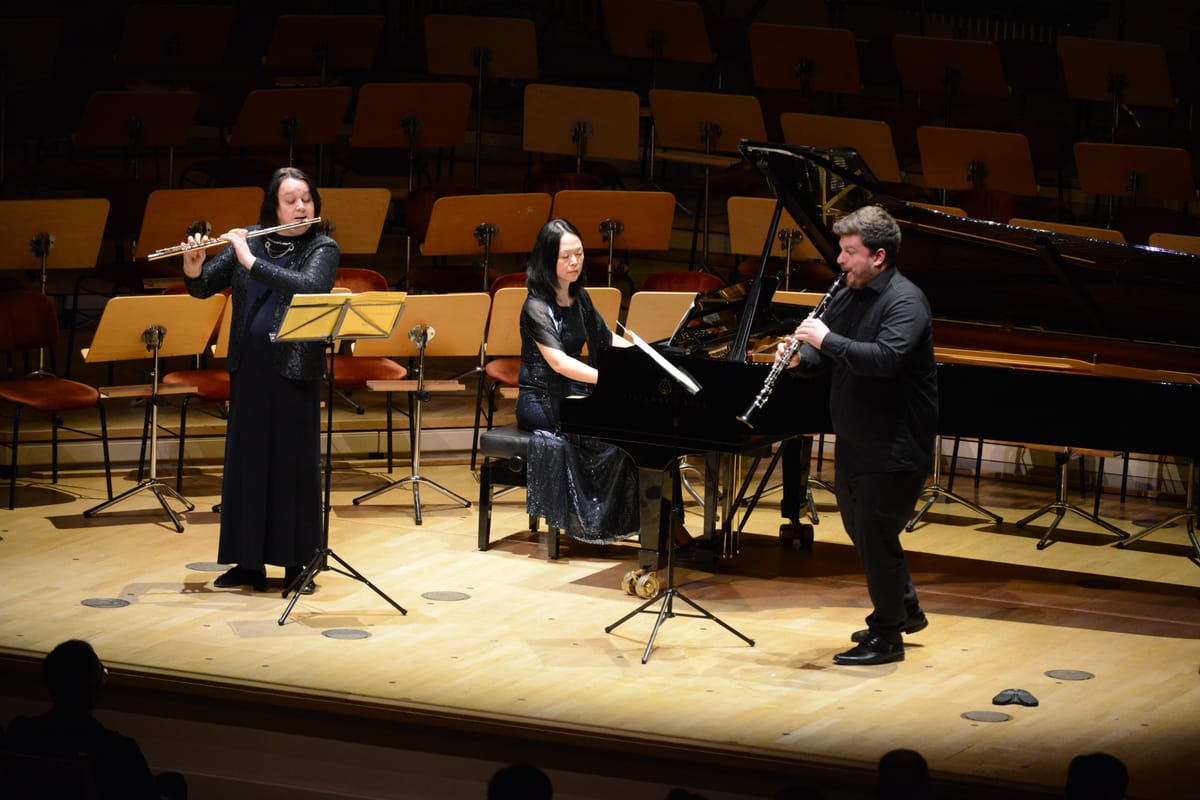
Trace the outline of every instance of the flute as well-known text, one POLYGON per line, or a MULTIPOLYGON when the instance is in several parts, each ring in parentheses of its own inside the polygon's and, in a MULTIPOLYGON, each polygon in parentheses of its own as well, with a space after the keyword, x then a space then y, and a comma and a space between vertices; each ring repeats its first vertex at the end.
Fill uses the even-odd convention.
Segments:
MULTIPOLYGON (((153 261, 195 250, 229 244, 223 239, 213 239, 206 242, 191 244, 179 245, 154 251, 146 257, 148 261, 153 261)), ((255 231, 248 232, 246 238, 252 238, 280 231, 321 222, 321 216, 309 219, 280 225, 255 231)))
MULTIPOLYGON (((803 343, 800 339, 793 338, 789 346, 773 365, 758 393, 744 413, 736 417, 738 421, 753 429, 753 419, 759 410, 764 407, 770 396, 777 380, 787 366, 799 351, 803 343)), ((816 319, 824 312, 828 304, 841 286, 845 273, 840 273, 827 292, 807 316, 806 320, 816 319)))

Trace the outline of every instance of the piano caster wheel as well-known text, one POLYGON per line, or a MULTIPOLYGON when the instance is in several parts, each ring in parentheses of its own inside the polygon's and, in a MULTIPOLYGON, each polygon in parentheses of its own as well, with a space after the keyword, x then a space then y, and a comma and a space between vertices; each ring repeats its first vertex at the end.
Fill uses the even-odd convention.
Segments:
POLYGON ((797 550, 807 550, 812 548, 814 541, 814 530, 811 524, 789 524, 780 525, 779 533, 781 546, 797 550))
POLYGON ((636 594, 636 583, 642 573, 636 570, 625 573, 621 580, 621 587, 626 594, 632 596, 636 594))
POLYGON ((637 596, 644 599, 648 599, 654 596, 658 593, 659 587, 657 576, 655 572, 648 572, 637 578, 635 588, 637 596))

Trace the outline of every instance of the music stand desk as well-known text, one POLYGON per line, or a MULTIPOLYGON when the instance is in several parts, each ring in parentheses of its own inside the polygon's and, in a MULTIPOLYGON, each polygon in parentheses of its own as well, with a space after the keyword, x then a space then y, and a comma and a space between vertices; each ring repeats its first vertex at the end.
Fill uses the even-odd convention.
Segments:
POLYGON ((560 86, 545 84, 527 84, 524 95, 523 146, 524 151, 574 156, 580 161, 590 158, 602 158, 635 161, 639 158, 640 99, 634 91, 560 86))
POLYGON ((98 91, 89 96, 79 126, 73 136, 73 143, 78 147, 100 147, 119 148, 132 145, 138 147, 180 147, 186 144, 200 100, 200 93, 188 90, 127 90, 123 91, 98 91))
POLYGON ((679 0, 603 0, 602 5, 606 36, 612 53, 616 56, 708 64, 713 62, 716 57, 710 46, 708 31, 702 11, 698 4, 679 0))
POLYGON ((899 34, 891 38, 897 67, 904 90, 914 92, 986 97, 1008 97, 1011 92, 1005 76, 996 42, 985 40, 957 39, 899 34))
POLYGON ((1187 204, 1197 198, 1189 153, 1182 148, 1085 142, 1078 142, 1073 146, 1081 190, 1087 193, 1135 200, 1139 197, 1187 204))
POLYGON ((0 89, 6 90, 40 82, 53 76, 55 59, 60 42, 62 24, 58 18, 45 17, 41 18, 8 18, 0 28, 0 52, 4 53, 4 75, 0 89))
POLYGON ((211 339, 226 302, 225 296, 219 293, 203 300, 185 294, 117 296, 108 300, 90 346, 84 350, 85 363, 140 360, 149 356, 153 359, 150 384, 143 387, 108 387, 109 396, 128 396, 128 392, 136 390, 147 399, 148 426, 150 430, 150 476, 134 487, 84 512, 84 517, 90 517, 143 490, 152 492, 178 532, 184 531, 178 515, 169 505, 164 494, 180 501, 189 512, 195 506, 169 485, 159 480, 157 474, 157 444, 158 416, 157 399, 160 394, 160 359, 165 356, 194 356, 204 351, 211 339))
POLYGON ((659 341, 670 337, 675 331, 681 318, 693 307, 697 292, 653 291, 643 291, 634 292, 630 299, 625 328, 635 333, 647 342, 659 341))
POLYGON ((342 254, 373 254, 377 252, 391 199, 391 193, 385 188, 335 188, 322 188, 322 219, 336 223, 330 236, 336 240, 342 254))
POLYGON ((821 148, 852 148, 857 151, 873 173, 880 181, 898 183, 903 180, 890 126, 884 121, 861 118, 790 112, 780 114, 780 121, 785 143, 821 148))
POLYGON ((247 96, 228 139, 229 147, 273 147, 299 145, 324 145, 334 143, 340 133, 353 92, 348 86, 253 90, 247 96))
POLYGON ((797 90, 806 94, 813 92, 860 95, 863 91, 857 56, 858 47, 853 32, 847 29, 780 24, 752 23, 748 30, 751 63, 755 87, 760 89, 783 90, 797 90))
POLYGON ((469 118, 472 89, 468 84, 457 82, 435 83, 375 83, 365 83, 359 90, 350 137, 351 148, 389 148, 415 150, 459 147, 465 145, 465 133, 469 118))
MULTIPOLYGON (((732 253, 749 256, 760 255, 770 229, 770 224, 777 201, 770 198, 744 197, 734 196, 727 200, 730 248, 732 253)), ((801 235, 803 230, 786 209, 782 209, 778 231, 792 231, 786 244, 781 237, 777 246, 772 242, 772 253, 781 257, 815 261, 823 259, 809 239, 801 235)))
POLYGON ((187 227, 196 221, 205 220, 211 224, 212 235, 219 235, 229 230, 250 225, 257 218, 263 198, 263 189, 255 187, 234 187, 230 188, 163 189, 152 191, 147 201, 134 253, 136 259, 145 258, 156 251, 178 245, 187 238, 187 227))
POLYGON ((501 17, 437 14, 429 14, 424 17, 428 72, 435 75, 479 76, 481 69, 479 55, 485 51, 488 56, 483 70, 488 77, 495 78, 534 80, 538 79, 537 44, 533 20, 501 17))
POLYGON ((1173 108, 1176 104, 1164 47, 1160 44, 1109 40, 1070 36, 1059 36, 1058 48, 1067 94, 1071 99, 1165 108, 1173 108))
POLYGON ((380 15, 319 15, 285 14, 277 17, 267 52, 263 57, 263 65, 267 70, 277 71, 314 69, 320 73, 323 86, 328 70, 348 70, 365 71, 373 66, 384 26, 384 17, 380 15))
POLYGON ((421 244, 421 253, 426 256, 469 255, 484 249, 482 276, 483 290, 487 289, 489 253, 529 253, 541 228, 548 220, 552 202, 551 195, 544 193, 506 193, 498 194, 448 196, 440 198, 434 203, 425 239, 421 244))
POLYGON ((48 200, 0 200, 0 269, 37 271, 42 273, 42 291, 46 290, 44 270, 61 269, 92 269, 96 263, 110 206, 109 200, 101 198, 69 198, 48 200), (44 250, 44 256, 38 253, 38 241, 50 244, 44 250))
POLYGON ((234 10, 231 4, 212 4, 196 5, 177 3, 138 3, 130 6, 125 12, 119 48, 113 57, 115 63, 126 66, 195 66, 218 67, 223 63, 226 45, 233 22, 234 10), (197 26, 203 27, 203 35, 197 35, 197 26))
POLYGON ((921 126, 916 130, 926 187, 949 190, 977 189, 1008 192, 1020 196, 1036 196, 1037 188, 1028 140, 1023 134, 968 129, 921 126))
POLYGON ((552 215, 570 220, 580 231, 583 245, 586 249, 608 248, 608 237, 601 226, 607 222, 619 222, 620 227, 612 237, 613 247, 624 250, 661 251, 670 249, 670 239, 674 216, 675 198, 670 192, 605 190, 563 190, 554 194, 552 215))
MULTIPOLYGON (((651 89, 650 103, 658 138, 658 156, 667 157, 672 150, 685 151, 681 155, 737 153, 741 139, 763 141, 766 136, 760 103, 754 96, 746 95, 659 89, 651 89), (710 131, 707 140, 704 134, 705 130, 710 131)), ((735 164, 742 160, 740 156, 733 160, 720 155, 711 166, 730 161, 735 164)))

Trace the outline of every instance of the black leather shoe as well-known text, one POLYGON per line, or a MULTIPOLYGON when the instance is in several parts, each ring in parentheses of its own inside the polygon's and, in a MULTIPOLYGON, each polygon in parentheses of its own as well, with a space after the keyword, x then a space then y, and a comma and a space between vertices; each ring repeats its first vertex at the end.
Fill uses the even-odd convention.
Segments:
POLYGON ((258 591, 264 591, 266 582, 265 570, 234 566, 216 578, 213 582, 214 587, 221 588, 229 588, 245 586, 249 586, 258 591))
MULTIPOLYGON (((304 570, 304 567, 285 567, 284 592, 285 597, 292 592, 296 581, 304 570)), ((315 593, 316 586, 315 582, 311 580, 300 590, 300 594, 305 595, 311 595, 315 593)))
POLYGON ((833 658, 834 663, 842 665, 875 665, 905 660, 904 645, 899 642, 893 643, 878 635, 872 635, 849 651, 837 654, 833 658))
MULTIPOLYGON (((905 634, 913 634, 925 629, 929 624, 926 615, 922 612, 919 616, 908 618, 901 630, 905 634)), ((850 640, 855 643, 859 643, 864 641, 873 634, 869 629, 862 629, 851 634, 850 640)))

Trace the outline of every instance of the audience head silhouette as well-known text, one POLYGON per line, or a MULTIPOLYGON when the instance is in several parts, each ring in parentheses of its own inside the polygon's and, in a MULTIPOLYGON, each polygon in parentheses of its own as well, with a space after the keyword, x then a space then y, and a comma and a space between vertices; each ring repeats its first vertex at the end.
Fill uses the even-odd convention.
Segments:
POLYGON ((1105 753, 1093 753, 1074 757, 1069 765, 1065 793, 1066 800, 1119 800, 1125 796, 1129 778, 1126 766, 1120 759, 1105 753))
POLYGON ((895 749, 883 755, 878 762, 878 797, 882 800, 917 800, 928 796, 928 766, 924 758, 916 751, 905 749, 895 749))
POLYGON ((513 764, 497 770, 488 781, 487 792, 487 800, 550 800, 553 796, 553 788, 549 777, 537 767, 525 764, 513 764))
POLYGON ((60 711, 90 715, 94 709, 104 682, 106 670, 91 645, 85 641, 72 639, 62 642, 47 655, 43 663, 42 676, 55 708, 60 711))

